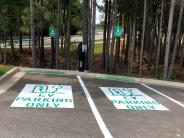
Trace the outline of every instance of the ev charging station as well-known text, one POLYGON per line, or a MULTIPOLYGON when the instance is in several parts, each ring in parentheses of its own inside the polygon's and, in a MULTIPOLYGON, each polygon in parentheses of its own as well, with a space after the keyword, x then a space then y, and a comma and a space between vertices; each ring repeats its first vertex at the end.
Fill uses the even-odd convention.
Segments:
POLYGON ((86 59, 87 51, 87 44, 82 42, 78 44, 78 52, 77 50, 78 54, 79 66, 79 71, 83 72, 85 69, 86 60, 84 59, 86 59))

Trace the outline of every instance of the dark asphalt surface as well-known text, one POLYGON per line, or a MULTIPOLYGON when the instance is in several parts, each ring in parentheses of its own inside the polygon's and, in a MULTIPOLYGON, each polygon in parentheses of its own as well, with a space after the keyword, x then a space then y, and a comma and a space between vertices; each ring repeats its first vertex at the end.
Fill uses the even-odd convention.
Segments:
MULTIPOLYGON (((89 138, 98 138, 104 137, 88 103, 87 99, 79 82, 75 76, 59 76, 35 74, 26 74, 25 76, 6 92, 0 95, 0 137, 5 138, 89 138), (72 89, 75 109, 45 109, 23 108, 14 108, 10 106, 14 100, 26 84, 54 84, 71 85, 72 89)), ((90 93, 95 104, 106 126, 114 138, 184 138, 184 109, 178 105, 139 84, 115 81, 86 78, 82 76, 82 79, 90 93), (169 109, 171 111, 149 111, 127 110, 120 110, 116 109, 100 89, 99 87, 120 87, 137 88, 169 109)), ((184 90, 166 87, 156 86, 150 86, 177 100, 184 103, 184 90)))
POLYGON ((96 137, 104 137, 98 126, 90 108, 85 95, 76 77, 74 76, 66 76, 68 77, 62 76, 62 77, 34 74, 26 74, 23 78, 14 85, 11 89, 0 96, 0 137, 5 138, 63 138, 96 137), (72 85, 73 94, 75 109, 44 109, 14 108, 10 107, 11 104, 26 84, 49 84, 53 84, 72 85))
POLYGON ((184 104, 184 89, 175 88, 169 87, 163 86, 165 87, 161 86, 156 86, 150 85, 151 87, 157 90, 158 90, 163 93, 171 97, 180 102, 184 104))

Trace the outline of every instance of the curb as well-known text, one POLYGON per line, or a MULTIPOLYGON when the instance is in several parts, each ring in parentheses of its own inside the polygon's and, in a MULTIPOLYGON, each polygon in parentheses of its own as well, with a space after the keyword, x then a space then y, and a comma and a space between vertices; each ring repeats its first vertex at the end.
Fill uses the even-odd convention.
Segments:
POLYGON ((164 86, 178 88, 184 89, 184 83, 178 82, 174 82, 161 80, 149 79, 144 78, 140 79, 141 78, 135 78, 135 81, 139 83, 142 83, 150 85, 164 86))
POLYGON ((37 73, 43 74, 56 75, 63 75, 66 73, 62 70, 45 69, 33 68, 22 68, 21 66, 20 71, 22 71, 28 73, 36 74, 37 73))
POLYGON ((20 72, 21 71, 29 73, 36 73, 52 75, 80 75, 80 76, 93 78, 100 79, 110 80, 126 82, 133 83, 144 83, 150 85, 164 86, 171 87, 180 88, 184 89, 184 83, 177 82, 173 82, 169 81, 159 80, 143 78, 138 78, 123 76, 114 75, 110 75, 94 73, 83 72, 75 71, 65 70, 47 69, 29 68, 20 68, 20 72))
POLYGON ((106 75, 98 74, 94 77, 100 79, 105 79, 118 81, 131 82, 135 82, 134 78, 132 77, 121 76, 111 75, 106 75))
POLYGON ((10 70, 0 77, 0 82, 7 78, 11 77, 12 76, 18 72, 20 71, 19 67, 14 67, 14 68, 10 70))

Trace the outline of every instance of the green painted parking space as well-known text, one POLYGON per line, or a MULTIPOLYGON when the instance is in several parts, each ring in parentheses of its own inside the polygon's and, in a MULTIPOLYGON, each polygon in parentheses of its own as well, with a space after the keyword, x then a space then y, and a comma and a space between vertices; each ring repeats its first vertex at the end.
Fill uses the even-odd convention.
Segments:
POLYGON ((64 71, 60 70, 55 70, 43 69, 45 70, 41 69, 34 69, 28 68, 25 68, 21 69, 22 71, 27 73, 38 74, 38 73, 43 74, 57 75, 61 75, 65 74, 64 71))
POLYGON ((98 74, 100 75, 96 75, 95 78, 102 79, 113 80, 117 81, 130 82, 135 82, 134 79, 135 78, 129 77, 120 76, 112 75, 106 75, 98 74))

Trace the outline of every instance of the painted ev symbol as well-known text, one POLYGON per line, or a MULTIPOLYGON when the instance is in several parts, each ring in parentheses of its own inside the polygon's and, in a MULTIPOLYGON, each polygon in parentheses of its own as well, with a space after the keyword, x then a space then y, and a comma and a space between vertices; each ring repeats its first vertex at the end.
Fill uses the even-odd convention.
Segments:
POLYGON ((108 88, 108 90, 113 96, 117 96, 130 97, 134 99, 136 99, 136 97, 141 96, 143 96, 139 94, 135 94, 132 89, 124 88, 108 88))
POLYGON ((32 93, 55 93, 59 92, 60 89, 62 89, 62 86, 60 85, 37 85, 33 87, 32 93))

